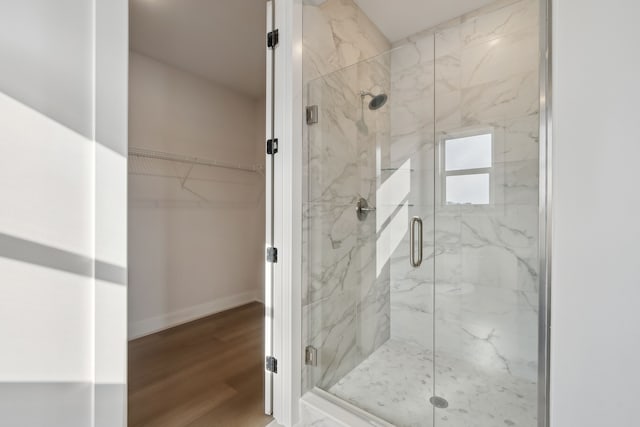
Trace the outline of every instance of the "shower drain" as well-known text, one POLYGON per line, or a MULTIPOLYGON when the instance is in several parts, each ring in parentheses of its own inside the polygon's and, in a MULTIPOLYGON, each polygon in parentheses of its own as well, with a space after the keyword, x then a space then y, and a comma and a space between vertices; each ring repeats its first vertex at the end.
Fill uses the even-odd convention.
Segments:
POLYGON ((432 396, 429 400, 429 401, 434 407, 438 408, 443 409, 448 407, 448 401, 445 399, 441 397, 437 396, 432 396))

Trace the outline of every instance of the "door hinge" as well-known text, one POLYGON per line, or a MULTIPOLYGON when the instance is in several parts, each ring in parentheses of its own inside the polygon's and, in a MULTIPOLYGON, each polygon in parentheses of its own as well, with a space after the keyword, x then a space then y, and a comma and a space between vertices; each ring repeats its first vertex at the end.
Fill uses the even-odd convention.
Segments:
POLYGON ((312 366, 317 366, 317 350, 315 347, 311 346, 307 346, 305 349, 305 365, 312 366))
POLYGON ((279 139, 276 138, 272 139, 268 139, 267 142, 267 154, 272 155, 277 153, 278 151, 278 140, 279 139))
POLYGON ((278 45, 279 39, 279 34, 278 29, 274 29, 273 31, 268 32, 267 37, 267 46, 272 49, 276 47, 278 45))
POLYGON ((275 357, 271 356, 267 356, 266 359, 265 368, 268 372, 277 373, 277 360, 275 357))
POLYGON ((268 249, 267 247, 267 261, 271 263, 277 263, 278 256, 278 252, 277 248, 273 247, 269 247, 268 249))
POLYGON ((318 106, 316 105, 306 106, 306 122, 309 126, 310 125, 318 123, 318 106))

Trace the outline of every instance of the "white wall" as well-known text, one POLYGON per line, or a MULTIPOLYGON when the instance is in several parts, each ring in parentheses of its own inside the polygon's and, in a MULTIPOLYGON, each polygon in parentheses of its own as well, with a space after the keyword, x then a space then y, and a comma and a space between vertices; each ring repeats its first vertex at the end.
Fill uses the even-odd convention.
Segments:
POLYGON ((126 426, 126 163, 127 1, 97 0, 93 2, 69 0, 54 3, 43 0, 29 0, 20 2, 0 2, 0 61, 4 67, 0 75, 0 194, 3 204, 0 214, 0 425, 23 426, 126 426))
MULTIPOLYGON (((199 167, 193 169, 186 190, 181 187, 179 179, 149 174, 173 173, 176 166, 161 162, 141 163, 130 157, 130 216, 129 237, 130 269, 129 337, 135 337, 255 300, 262 297, 264 242, 263 174, 199 167)), ((130 63, 130 146, 244 165, 264 164, 264 102, 253 99, 145 56, 132 52, 130 63)), ((177 175, 187 172, 183 168, 177 175)))
MULTIPOLYGON (((0 98, 0 114, 3 119, 1 129, 0 148, 5 155, 0 159, 0 179, 14 185, 1 185, 0 195, 7 205, 0 212, 0 233, 4 236, 79 255, 88 260, 93 257, 93 142, 11 98, 1 93, 0 98)), ((90 274, 82 275, 60 269, 55 265, 42 265, 47 260, 33 260, 10 257, 12 245, 3 241, 0 245, 2 249, 0 289, 0 335, 4 348, 12 350, 0 352, 0 382, 79 382, 90 381, 93 375, 92 370, 91 326, 93 322, 93 279, 90 274)), ((35 246, 26 248, 26 253, 33 253, 35 246)))
POLYGON ((554 5, 554 39, 553 44, 554 78, 553 241, 551 347, 551 427, 571 427, 630 426, 639 424, 637 411, 640 377, 640 276, 638 243, 640 239, 640 199, 638 166, 640 157, 640 52, 638 48, 640 4, 635 0, 555 0, 554 5))

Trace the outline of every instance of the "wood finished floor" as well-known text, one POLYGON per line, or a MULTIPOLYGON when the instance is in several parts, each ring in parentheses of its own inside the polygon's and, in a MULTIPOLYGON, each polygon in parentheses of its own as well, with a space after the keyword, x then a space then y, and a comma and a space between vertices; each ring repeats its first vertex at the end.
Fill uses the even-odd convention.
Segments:
POLYGON ((129 373, 128 426, 196 427, 264 427, 270 422, 271 418, 263 414, 263 331, 264 305, 257 303, 252 303, 244 306, 217 314, 164 331, 134 340, 129 343, 129 373))

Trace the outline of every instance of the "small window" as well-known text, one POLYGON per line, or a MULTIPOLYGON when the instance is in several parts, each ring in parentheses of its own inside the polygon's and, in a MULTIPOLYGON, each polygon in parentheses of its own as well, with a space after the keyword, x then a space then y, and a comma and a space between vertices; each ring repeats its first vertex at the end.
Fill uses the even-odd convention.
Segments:
POLYGON ((489 205, 491 201, 492 138, 492 133, 487 132, 463 137, 449 137, 443 141, 444 149, 444 192, 444 200, 447 205, 467 204, 478 205, 489 205))

